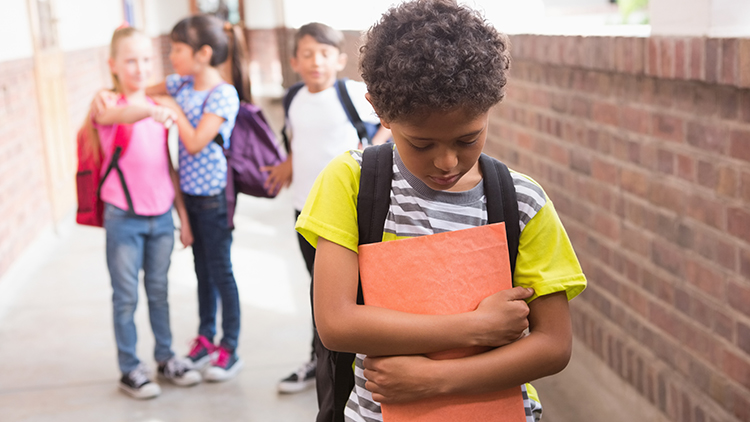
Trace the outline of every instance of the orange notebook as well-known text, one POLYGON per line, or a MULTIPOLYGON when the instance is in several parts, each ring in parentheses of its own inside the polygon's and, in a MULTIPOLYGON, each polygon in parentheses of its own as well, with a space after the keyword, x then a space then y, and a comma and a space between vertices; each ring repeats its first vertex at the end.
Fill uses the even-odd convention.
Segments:
MULTIPOLYGON (((406 312, 422 314, 455 314, 474 310, 482 299, 501 290, 512 287, 504 222, 432 235, 359 246, 359 267, 365 304, 406 312)), ((479 395, 445 396, 401 404, 382 404, 384 422, 436 422, 445 421, 526 422, 521 386, 503 391, 479 395)), ((433 359, 449 359, 486 352, 489 348, 464 348, 427 355, 433 359)))

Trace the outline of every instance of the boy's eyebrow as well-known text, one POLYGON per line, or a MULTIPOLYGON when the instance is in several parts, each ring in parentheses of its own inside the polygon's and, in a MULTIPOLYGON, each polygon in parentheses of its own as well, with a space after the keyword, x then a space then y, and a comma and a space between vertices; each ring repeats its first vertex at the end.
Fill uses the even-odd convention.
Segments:
MULTIPOLYGON (((485 130, 485 126, 483 128, 476 131, 459 136, 454 139, 460 139, 468 137, 472 137, 478 135, 485 130)), ((430 141, 434 139, 435 138, 429 138, 414 136, 412 136, 406 135, 410 138, 414 140, 426 141, 430 141)))

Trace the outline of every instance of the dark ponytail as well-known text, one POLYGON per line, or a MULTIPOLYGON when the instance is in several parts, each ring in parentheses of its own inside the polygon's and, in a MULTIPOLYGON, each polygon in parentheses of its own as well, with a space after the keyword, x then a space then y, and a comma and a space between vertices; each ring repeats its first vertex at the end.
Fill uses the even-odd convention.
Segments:
POLYGON ((209 63, 213 67, 217 67, 230 59, 231 75, 233 84, 237 90, 240 100, 250 102, 251 98, 249 75, 249 62, 247 58, 247 47, 242 30, 239 26, 229 24, 211 15, 202 14, 188 17, 177 23, 170 34, 171 41, 189 45, 195 52, 205 45, 212 47, 213 54, 209 63))

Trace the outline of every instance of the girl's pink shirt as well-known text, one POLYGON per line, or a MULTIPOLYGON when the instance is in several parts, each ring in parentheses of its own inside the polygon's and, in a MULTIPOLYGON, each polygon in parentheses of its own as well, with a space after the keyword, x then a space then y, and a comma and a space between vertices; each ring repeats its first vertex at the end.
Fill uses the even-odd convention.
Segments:
MULTIPOLYGON (((175 195, 174 188, 169 172, 169 160, 166 131, 163 125, 150 118, 146 118, 135 123, 129 145, 124 155, 119 159, 119 165, 124 175, 131 196, 135 214, 145 216, 152 216, 164 214, 171 208, 175 195)), ((101 195, 101 200, 124 210, 128 209, 127 201, 117 172, 113 169, 102 186, 101 195)), ((115 133, 115 125, 100 125, 93 123, 99 135, 104 156, 102 175, 110 163, 115 133)))

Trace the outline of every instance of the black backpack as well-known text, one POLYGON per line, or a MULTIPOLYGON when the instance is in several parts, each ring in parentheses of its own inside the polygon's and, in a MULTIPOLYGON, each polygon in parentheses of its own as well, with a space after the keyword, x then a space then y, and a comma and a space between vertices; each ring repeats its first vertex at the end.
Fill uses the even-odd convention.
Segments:
MULTIPOLYGON (((384 226, 389 208, 393 160, 393 145, 385 144, 365 149, 363 153, 359 194, 357 207, 360 245, 379 242, 382 240, 384 226)), ((513 179, 506 165, 482 153, 479 159, 487 204, 488 223, 505 222, 511 273, 514 273, 520 233, 518 207, 513 179)), ((325 349, 324 353, 329 356, 320 356, 318 360, 318 374, 326 373, 333 379, 333 393, 319 398, 319 413, 316 422, 343 422, 345 407, 355 382, 352 367, 355 357, 354 353, 336 352, 325 349)), ((364 304, 361 285, 358 289, 357 304, 364 304)))
MULTIPOLYGON (((372 144, 372 138, 380 127, 380 124, 375 124, 362 121, 348 93, 346 86, 347 78, 337 79, 334 85, 339 99, 350 121, 357 131, 360 141, 364 147, 372 144)), ((289 152, 289 139, 287 133, 286 121, 291 103, 296 94, 305 86, 303 82, 298 82, 289 88, 283 98, 282 102, 284 111, 285 123, 281 131, 284 146, 289 152)))

